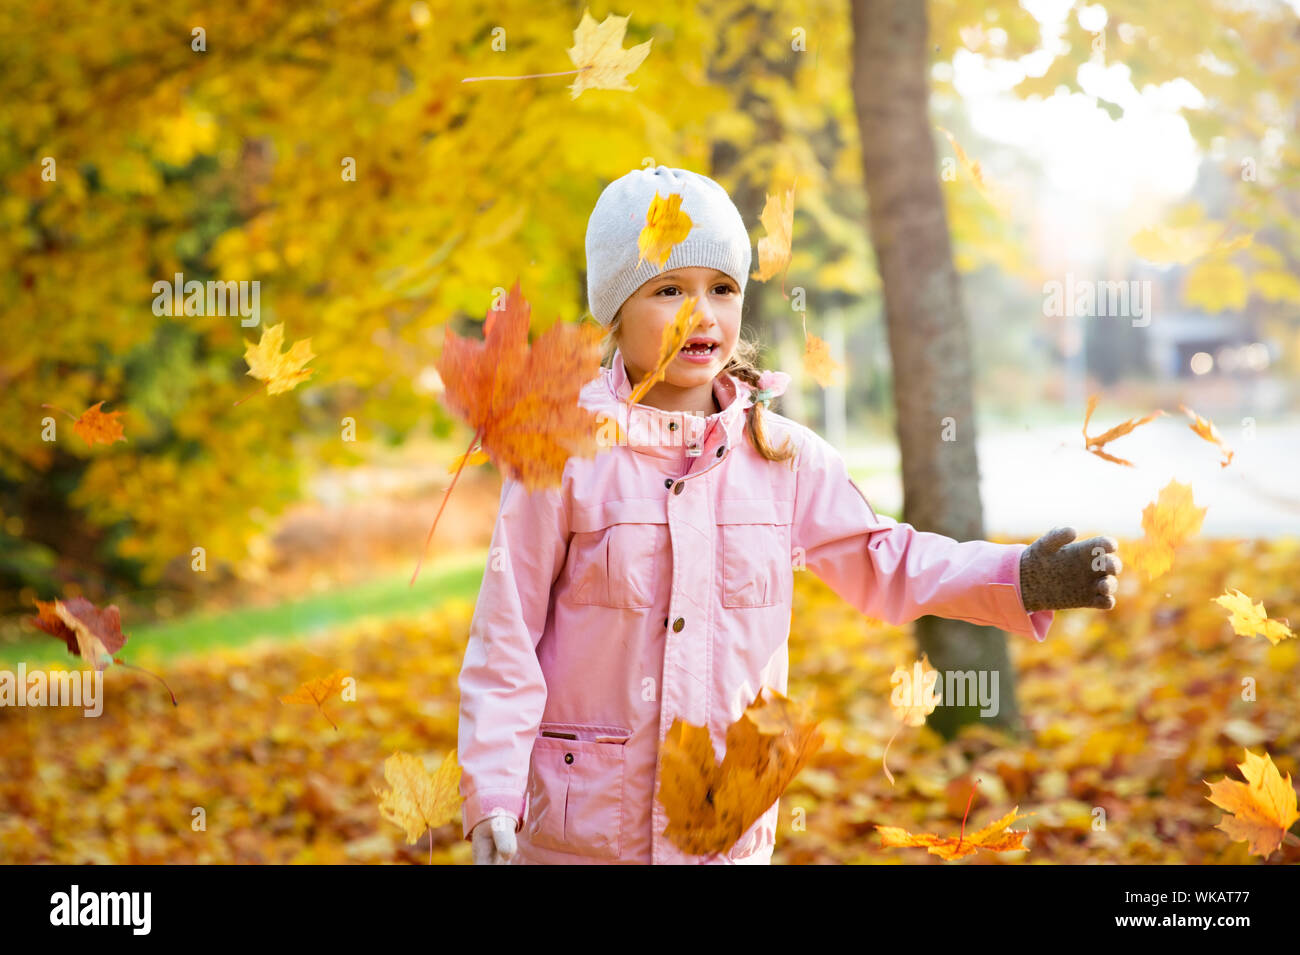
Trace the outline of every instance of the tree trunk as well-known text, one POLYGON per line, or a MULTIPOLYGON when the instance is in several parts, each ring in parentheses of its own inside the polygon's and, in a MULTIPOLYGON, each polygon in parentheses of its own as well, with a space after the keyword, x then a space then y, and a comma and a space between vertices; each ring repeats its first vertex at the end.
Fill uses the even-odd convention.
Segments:
MULTIPOLYGON (((869 207, 870 235, 882 280, 903 475, 904 523, 964 541, 984 537, 979 491, 969 327, 962 306, 959 280, 953 263, 928 109, 929 46, 926 4, 920 0, 852 0, 853 87, 869 207)), ((917 642, 942 677, 953 671, 997 671, 998 712, 987 720, 1015 732, 1020 726, 1005 635, 1001 630, 927 615, 917 620, 917 642)), ((950 739, 962 724, 981 721, 979 705, 953 706, 946 697, 929 718, 929 725, 950 739)))

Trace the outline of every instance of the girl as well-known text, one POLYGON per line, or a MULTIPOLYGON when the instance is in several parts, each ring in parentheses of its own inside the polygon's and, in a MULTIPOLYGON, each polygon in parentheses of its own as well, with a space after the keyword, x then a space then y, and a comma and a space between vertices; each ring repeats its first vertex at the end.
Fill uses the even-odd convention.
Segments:
POLYGON ((813 431, 763 406, 784 392, 790 376, 753 367, 754 346, 740 339, 742 299, 752 258, 743 219, 723 189, 707 176, 662 166, 631 172, 607 186, 591 214, 586 237, 588 299, 594 317, 607 327, 607 366, 581 390, 580 403, 618 426, 619 444, 590 458, 570 458, 559 489, 531 492, 507 478, 460 677, 459 746, 464 832, 477 863, 770 863, 779 805, 773 805, 726 853, 686 855, 662 835, 668 821, 658 796, 658 750, 675 718, 706 727, 721 752, 726 730, 765 685, 785 693, 794 571, 809 569, 866 615, 901 624, 927 614, 960 619, 1044 640, 1057 608, 1112 608, 1120 564, 1111 537, 1072 543, 1074 530, 1059 527, 1031 545, 956 540, 878 516, 853 482, 839 453, 813 431), (638 238, 655 194, 679 193, 693 228, 663 264, 639 262, 638 238), (697 298, 700 323, 665 375, 635 407, 626 403, 632 389, 655 366, 663 331, 686 295, 697 298))

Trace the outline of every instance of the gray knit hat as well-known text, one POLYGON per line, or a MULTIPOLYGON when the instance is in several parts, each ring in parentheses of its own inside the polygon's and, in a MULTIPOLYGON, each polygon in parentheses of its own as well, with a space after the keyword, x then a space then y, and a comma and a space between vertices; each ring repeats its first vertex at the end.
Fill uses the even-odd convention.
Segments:
POLYGON ((611 182, 601 194, 591 214, 586 232, 587 292, 590 311, 601 324, 608 326, 623 303, 645 282, 664 271, 685 267, 714 267, 736 280, 743 296, 751 262, 751 244, 741 214, 724 189, 711 178, 683 169, 660 165, 652 169, 636 169, 611 182), (688 236, 674 248, 661 268, 657 261, 639 261, 638 240, 655 194, 665 198, 674 192, 682 195, 681 208, 693 223, 688 236))

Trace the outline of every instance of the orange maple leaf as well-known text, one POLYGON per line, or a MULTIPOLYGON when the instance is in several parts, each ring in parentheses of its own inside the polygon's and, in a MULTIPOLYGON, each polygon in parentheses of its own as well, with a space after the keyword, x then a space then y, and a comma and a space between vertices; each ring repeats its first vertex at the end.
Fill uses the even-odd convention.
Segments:
POLYGON ((803 357, 803 366, 806 372, 823 387, 827 387, 842 379, 844 366, 831 357, 827 342, 813 334, 805 334, 805 351, 803 357))
POLYGON ((658 798, 667 811, 668 823, 663 834, 681 850, 695 855, 727 851, 778 798, 825 739, 803 707, 769 687, 761 688, 755 700, 727 730, 725 756, 719 765, 708 729, 675 719, 660 752, 661 784, 658 798))
POLYGON ((1297 796, 1289 774, 1283 779, 1267 751, 1262 757, 1253 755, 1247 748, 1244 762, 1237 765, 1245 779, 1245 783, 1225 778, 1212 783, 1202 780, 1211 790, 1208 800, 1231 815, 1224 815, 1215 827, 1227 833, 1232 841, 1249 841, 1249 854, 1267 857, 1289 836, 1288 830, 1300 817, 1297 807, 1297 796))
POLYGON ((751 278, 761 281, 766 281, 778 273, 782 274, 782 294, 784 295, 784 277, 792 257, 792 243, 794 204, 794 184, 783 193, 766 194, 765 204, 759 219, 768 233, 758 241, 759 269, 751 274, 751 278))
POLYGON ((689 235, 693 224, 689 216, 681 209, 682 197, 681 193, 671 193, 666 197, 660 197, 657 190, 647 212, 646 223, 638 237, 639 258, 637 265, 644 261, 654 262, 661 269, 671 255, 672 249, 689 235))
POLYGON ((305 682, 292 692, 279 698, 282 703, 297 704, 315 704, 336 731, 338 727, 323 709, 323 704, 340 692, 347 674, 344 670, 336 669, 328 676, 305 682))
POLYGON ((1004 816, 974 833, 968 838, 964 836, 964 819, 962 833, 957 837, 944 837, 929 833, 913 834, 899 827, 876 825, 876 829, 880 832, 882 847, 924 847, 930 853, 947 860, 953 860, 972 854, 981 849, 994 852, 1025 850, 1023 840, 1029 831, 1007 830, 1007 826, 1019 818, 1024 818, 1035 813, 1019 814, 1016 806, 1004 816))
POLYGON ((1132 418, 1096 436, 1089 437, 1087 430, 1090 419, 1098 401, 1098 395, 1089 396, 1083 428, 1086 449, 1103 459, 1127 466, 1133 467, 1132 462, 1109 454, 1101 450, 1103 446, 1113 440, 1130 432, 1139 426, 1147 423, 1155 418, 1166 414, 1163 410, 1159 409, 1141 418, 1132 418))
POLYGON ((105 413, 100 410, 104 402, 100 401, 85 411, 76 421, 73 426, 75 431, 89 444, 101 443, 110 444, 118 440, 126 441, 120 419, 123 411, 105 413))
POLYGON ((445 505, 465 463, 474 459, 475 445, 509 476, 529 490, 560 486, 566 461, 573 456, 593 458, 598 451, 599 416, 579 404, 580 390, 599 373, 602 329, 592 323, 579 324, 556 322, 530 346, 528 339, 530 308, 517 279, 500 310, 489 310, 484 321, 484 341, 462 338, 448 328, 437 368, 445 386, 444 400, 475 432, 434 519, 410 582, 413 586, 445 505))
POLYGON ((1214 424, 1180 403, 1179 408, 1193 420, 1189 427, 1194 433, 1206 440, 1217 445, 1225 455, 1224 459, 1220 462, 1222 467, 1227 467, 1235 453, 1227 447, 1214 424))

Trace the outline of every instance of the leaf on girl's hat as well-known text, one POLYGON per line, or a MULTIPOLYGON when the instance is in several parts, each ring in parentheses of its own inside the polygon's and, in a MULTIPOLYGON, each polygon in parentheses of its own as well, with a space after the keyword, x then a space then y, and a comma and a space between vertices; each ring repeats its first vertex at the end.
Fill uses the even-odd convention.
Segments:
POLYGON ((639 258, 638 268, 643 260, 653 262, 660 268, 665 264, 675 246, 687 237, 692 227, 692 220, 681 208, 682 197, 681 193, 671 193, 666 197, 660 197, 657 190, 647 212, 646 223, 638 237, 639 258))
POLYGON ((794 186, 782 193, 766 194, 765 205, 759 219, 768 233, 758 241, 759 268, 750 277, 763 282, 778 274, 783 274, 791 262, 794 206, 794 186))
POLYGON ((1157 417, 1166 414, 1163 410, 1159 409, 1141 418, 1132 418, 1096 436, 1089 437, 1087 430, 1091 416, 1097 404, 1098 395, 1089 396, 1083 428, 1086 449, 1103 459, 1133 468, 1132 462, 1109 454, 1100 449, 1107 443, 1132 431, 1137 427, 1147 423, 1157 417))
POLYGON ((119 440, 125 441, 122 424, 120 418, 123 412, 119 411, 105 413, 100 410, 104 402, 100 401, 85 411, 73 424, 74 431, 90 445, 97 443, 110 444, 119 440))
POLYGON ((1300 817, 1297 807, 1297 794, 1292 785, 1290 773, 1284 780, 1267 752, 1262 756, 1256 756, 1246 749, 1244 762, 1237 765, 1245 779, 1245 783, 1225 778, 1212 783, 1202 780, 1212 790, 1207 799, 1220 808, 1228 812, 1215 827, 1228 834, 1233 841, 1249 841, 1249 854, 1266 857, 1279 847, 1291 827, 1300 817))
POLYGON ((1262 602, 1252 603, 1251 598, 1235 588, 1212 600, 1230 612, 1229 622, 1236 634, 1251 637, 1261 634, 1273 645, 1277 645, 1282 639, 1295 637, 1287 622, 1268 618, 1262 602))
POLYGON ((820 386, 827 387, 841 380, 845 366, 831 358, 828 343, 812 333, 806 334, 805 351, 803 357, 803 366, 806 372, 817 381, 820 386))
POLYGON ((652 40, 648 40, 631 48, 623 49, 626 27, 630 17, 610 14, 598 24, 591 15, 586 8, 579 25, 574 31, 574 45, 566 51, 574 65, 581 71, 569 87, 572 99, 576 99, 585 89, 598 89, 632 91, 636 89, 627 82, 628 75, 639 67, 649 54, 652 40))
POLYGON ((969 836, 944 837, 929 833, 913 834, 900 827, 876 825, 881 837, 881 847, 924 847, 930 853, 949 861, 973 854, 981 849, 994 852, 1025 850, 1023 840, 1029 830, 1008 830, 1007 826, 1018 819, 1035 813, 1019 814, 1016 806, 1005 815, 969 836))
POLYGON ((675 719, 660 752, 661 784, 658 798, 669 816, 664 835, 685 853, 704 854, 727 851, 769 809, 824 741, 815 721, 809 718, 804 707, 767 686, 762 688, 755 700, 727 730, 725 755, 720 765, 716 758, 708 729, 675 719))
POLYGON ((282 323, 265 329, 259 342, 255 344, 246 341, 245 360, 249 367, 247 375, 266 382, 268 395, 274 395, 288 391, 310 378, 314 373, 314 369, 304 369, 305 364, 316 356, 311 351, 309 338, 295 342, 288 352, 281 353, 285 329, 282 323))
POLYGON ((1172 480, 1159 492, 1157 500, 1150 503, 1143 509, 1142 524, 1145 535, 1136 545, 1131 554, 1131 564, 1135 571, 1145 573, 1149 581, 1162 575, 1171 567, 1176 548, 1199 532, 1208 507, 1195 508, 1191 486, 1172 480))
POLYGON ((1214 424, 1180 403, 1179 408, 1193 420, 1189 428, 1200 437, 1218 446, 1225 456, 1220 463, 1222 467, 1227 467, 1235 453, 1227 447, 1214 424))
POLYGON ((415 844, 426 830, 433 830, 454 820, 461 810, 462 800, 459 794, 460 768, 455 748, 445 756, 436 772, 428 772, 419 758, 404 752, 396 752, 384 761, 384 779, 393 788, 385 790, 373 789, 380 799, 379 809, 384 818, 405 830, 407 844, 415 844))
POLYGON ((661 336, 660 351, 656 367, 645 375, 628 397, 627 402, 630 406, 639 403, 654 385, 665 378, 667 369, 703 317, 702 313, 695 312, 695 306, 699 299, 689 296, 683 296, 683 301, 672 321, 665 325, 661 336))
MULTIPOLYGON (((531 490, 559 487, 567 460, 572 456, 593 458, 598 452, 599 417, 578 402, 582 387, 600 373, 602 329, 593 323, 556 322, 530 346, 528 339, 530 307, 516 280, 501 309, 486 313, 483 341, 460 337, 448 328, 436 368, 444 384, 444 403, 475 430, 471 441, 508 476, 531 490)), ((455 482, 453 478, 425 541, 426 550, 455 482)), ((462 464, 476 459, 469 450, 460 460, 462 464)), ((423 550, 411 582, 419 573, 423 550)))

